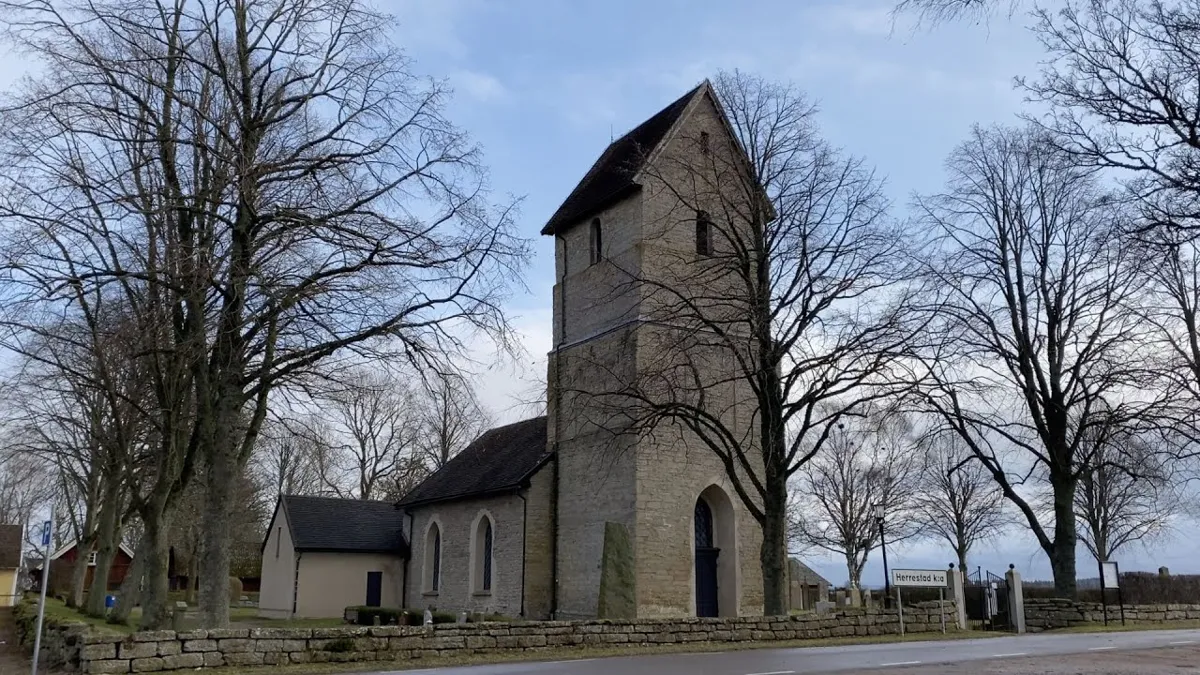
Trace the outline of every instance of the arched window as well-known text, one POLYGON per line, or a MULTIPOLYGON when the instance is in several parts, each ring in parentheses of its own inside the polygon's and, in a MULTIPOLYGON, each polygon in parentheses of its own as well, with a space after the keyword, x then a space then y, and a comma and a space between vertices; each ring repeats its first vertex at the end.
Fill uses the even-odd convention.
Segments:
POLYGON ((492 590, 493 576, 493 547, 494 539, 493 524, 489 515, 483 515, 478 521, 474 535, 474 542, 473 561, 474 565, 473 576, 474 590, 478 593, 487 593, 492 590))
POLYGON ((427 532, 424 552, 425 564, 425 584, 427 592, 438 592, 440 588, 441 543, 440 528, 436 522, 431 524, 427 532))
POLYGON ((706 501, 702 498, 697 500, 695 507, 694 517, 695 535, 695 547, 698 549, 707 549, 714 548, 713 543, 713 518, 711 509, 706 501))
POLYGON ((590 262, 593 264, 598 263, 602 258, 602 228, 600 218, 596 218, 592 220, 590 227, 590 262))
POLYGON ((711 256, 713 252, 712 229, 712 222, 707 212, 703 211, 697 211, 695 224, 696 228, 695 237, 696 253, 701 256, 711 256))

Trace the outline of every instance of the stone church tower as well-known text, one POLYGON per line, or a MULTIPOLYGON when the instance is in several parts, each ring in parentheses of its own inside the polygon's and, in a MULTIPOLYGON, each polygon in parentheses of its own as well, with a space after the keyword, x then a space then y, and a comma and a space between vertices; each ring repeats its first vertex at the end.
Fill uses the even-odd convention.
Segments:
MULTIPOLYGON (((710 147, 739 149, 712 86, 706 81, 613 143, 604 152, 541 231, 556 238, 553 350, 549 356, 547 442, 557 459, 557 481, 554 570, 557 617, 659 617, 762 614, 759 529, 735 493, 718 458, 691 433, 671 424, 640 433, 629 433, 630 416, 622 414, 618 399, 605 394, 623 391, 661 363, 661 353, 653 346, 672 330, 655 318, 652 295, 639 280, 669 278, 715 245, 702 226, 707 213, 684 208, 677 186, 666 186, 673 167, 693 159, 702 167, 710 147)), ((707 394, 734 429, 748 429, 754 414, 742 385, 730 382, 729 359, 718 353, 701 360, 704 379, 724 380, 707 394)))

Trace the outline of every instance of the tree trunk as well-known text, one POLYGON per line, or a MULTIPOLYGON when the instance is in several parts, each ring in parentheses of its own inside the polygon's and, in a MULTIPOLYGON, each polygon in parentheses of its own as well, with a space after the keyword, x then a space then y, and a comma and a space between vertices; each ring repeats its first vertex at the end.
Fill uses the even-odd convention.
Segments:
POLYGON ((139 625, 141 630, 157 630, 165 628, 169 624, 168 605, 169 582, 168 577, 168 561, 169 551, 167 533, 167 519, 164 509, 151 508, 149 517, 143 516, 146 555, 143 569, 145 578, 141 599, 143 612, 139 625))
POLYGON ((144 574, 145 562, 148 554, 147 539, 143 536, 137 547, 126 576, 117 592, 117 602, 109 616, 109 622, 124 625, 128 624, 131 612, 141 595, 140 591, 144 574))
MULTIPOLYGON (((82 607, 84 600, 84 589, 88 567, 87 560, 88 556, 82 554, 81 551, 90 551, 95 544, 95 534, 85 529, 85 534, 77 543, 77 554, 72 570, 70 593, 66 601, 67 607, 78 608, 82 607)), ((85 527, 90 529, 90 523, 85 521, 85 527)))
MULTIPOLYGON (((215 448, 209 454, 210 460, 206 468, 206 481, 200 542, 199 605, 201 625, 205 628, 220 628, 228 625, 230 604, 229 591, 229 580, 231 560, 231 532, 229 526, 232 515, 232 505, 235 500, 238 471, 237 455, 229 442, 222 442, 223 447, 215 448)), ((222 436, 219 441, 228 440, 222 436)))
POLYGON ((764 507, 763 537, 760 558, 763 579, 764 611, 765 616, 784 616, 788 614, 787 597, 788 586, 786 548, 787 515, 786 508, 786 483, 782 480, 769 480, 764 507))
POLYGON ((1076 576, 1076 558, 1077 532, 1074 505, 1076 482, 1069 477, 1057 477, 1051 474, 1051 482, 1054 501, 1055 535, 1049 555, 1055 588, 1055 594, 1059 597, 1074 599, 1077 593, 1076 576))
POLYGON ((121 483, 117 480, 110 480, 104 494, 97 531, 98 540, 96 562, 85 613, 91 616, 102 617, 106 615, 105 600, 108 589, 108 580, 119 546, 121 531, 120 513, 121 495, 121 483))

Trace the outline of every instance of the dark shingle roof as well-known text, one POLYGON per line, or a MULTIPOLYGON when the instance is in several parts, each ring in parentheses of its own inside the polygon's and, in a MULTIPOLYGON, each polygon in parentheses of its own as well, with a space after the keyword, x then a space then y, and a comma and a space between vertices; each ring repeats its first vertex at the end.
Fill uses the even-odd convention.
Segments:
POLYGON ((642 165, 646 156, 656 147, 680 117, 690 101, 707 83, 702 83, 622 137, 611 143, 550 219, 541 231, 543 235, 553 234, 562 228, 578 222, 619 200, 637 188, 632 179, 642 165))
POLYGON ((312 551, 408 554, 408 545, 402 531, 403 514, 391 503, 387 502, 290 495, 283 495, 281 499, 289 524, 295 551, 312 551))
POLYGON ((21 565, 21 560, 23 532, 22 525, 0 525, 0 569, 18 569, 21 565))
POLYGON ((484 433, 461 452, 402 499, 399 505, 406 506, 510 492, 523 486, 529 477, 548 460, 546 420, 543 416, 492 429, 484 433))

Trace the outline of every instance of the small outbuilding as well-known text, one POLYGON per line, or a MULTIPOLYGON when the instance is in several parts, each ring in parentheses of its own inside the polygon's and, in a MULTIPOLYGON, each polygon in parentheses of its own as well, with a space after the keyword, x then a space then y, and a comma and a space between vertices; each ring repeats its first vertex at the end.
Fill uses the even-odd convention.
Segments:
POLYGON ((18 579, 21 562, 23 535, 23 528, 19 525, 0 525, 0 607, 9 607, 14 606, 18 589, 18 579))
POLYGON ((259 599, 259 615, 270 618, 320 618, 341 616, 346 607, 355 605, 400 607, 404 585, 404 561, 408 558, 409 546, 402 530, 402 515, 391 502, 285 495, 279 498, 262 549, 262 581, 259 599))

